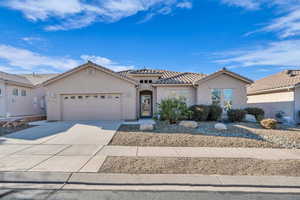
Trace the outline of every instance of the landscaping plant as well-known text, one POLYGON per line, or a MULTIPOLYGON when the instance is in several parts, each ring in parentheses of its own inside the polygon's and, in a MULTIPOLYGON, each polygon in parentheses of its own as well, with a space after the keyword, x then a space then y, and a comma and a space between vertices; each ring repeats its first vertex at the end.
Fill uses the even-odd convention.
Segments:
POLYGON ((245 110, 241 109, 232 109, 228 111, 227 112, 228 120, 232 122, 240 122, 244 120, 247 113, 245 110))
POLYGON ((277 127, 277 122, 278 124, 277 120, 273 119, 263 119, 260 123, 263 128, 268 129, 276 129, 277 127))
POLYGON ((257 121, 261 121, 262 119, 263 118, 264 118, 265 113, 263 109, 256 107, 248 107, 244 109, 247 113, 248 114, 254 115, 257 121))
POLYGON ((222 114, 223 110, 220 106, 216 105, 211 105, 209 106, 210 112, 209 110, 208 120, 211 121, 216 121, 220 119, 222 114))
POLYGON ((194 105, 190 107, 190 109, 192 112, 192 120, 199 121, 207 121, 210 110, 210 107, 207 105, 194 105))
POLYGON ((192 111, 189 110, 183 98, 168 98, 170 99, 166 99, 162 100, 160 104, 158 104, 158 113, 156 113, 160 116, 160 120, 166 120, 168 121, 172 124, 182 120, 190 119, 192 114, 192 111))

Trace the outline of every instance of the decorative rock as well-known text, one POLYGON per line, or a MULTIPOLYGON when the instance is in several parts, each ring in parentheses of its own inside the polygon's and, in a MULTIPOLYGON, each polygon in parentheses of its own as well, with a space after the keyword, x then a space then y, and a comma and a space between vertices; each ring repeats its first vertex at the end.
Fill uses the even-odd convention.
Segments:
POLYGON ((254 115, 248 114, 246 114, 245 119, 245 121, 250 122, 257 122, 257 121, 254 115))
POLYGON ((198 127, 198 123, 194 121, 182 121, 178 124, 181 126, 188 128, 197 128, 198 127))
POLYGON ((227 130, 227 128, 225 124, 221 123, 218 123, 214 125, 214 128, 218 130, 227 130))
POLYGON ((143 131, 150 131, 154 129, 154 125, 152 124, 148 124, 144 123, 146 124, 140 124, 140 130, 143 131))

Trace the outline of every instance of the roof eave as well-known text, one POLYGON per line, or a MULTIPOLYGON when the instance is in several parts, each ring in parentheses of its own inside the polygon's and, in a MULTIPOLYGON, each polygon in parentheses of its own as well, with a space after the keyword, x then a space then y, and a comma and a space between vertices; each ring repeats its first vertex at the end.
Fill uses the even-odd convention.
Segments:
POLYGON ((276 88, 270 89, 260 90, 252 92, 247 92, 247 95, 256 95, 261 94, 274 93, 287 91, 291 91, 290 90, 295 88, 295 86, 289 86, 287 87, 276 88))

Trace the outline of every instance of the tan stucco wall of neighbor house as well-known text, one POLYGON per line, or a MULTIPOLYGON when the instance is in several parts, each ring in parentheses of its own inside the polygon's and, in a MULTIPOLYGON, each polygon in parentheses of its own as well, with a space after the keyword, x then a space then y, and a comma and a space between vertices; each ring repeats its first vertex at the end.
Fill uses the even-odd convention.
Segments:
POLYGON ((296 87, 294 93, 294 98, 295 114, 295 119, 298 121, 296 122, 300 122, 300 118, 299 114, 300 108, 300 87, 296 87))
MULTIPOLYGON (((196 102, 196 90, 194 87, 190 86, 158 86, 156 89, 156 103, 160 103, 162 99, 184 97, 188 106, 194 105, 196 102)), ((155 109, 156 111, 156 108, 155 109)))
POLYGON ((278 111, 282 111, 286 113, 286 115, 293 117, 294 117, 294 91, 289 91, 291 92, 281 92, 264 94, 252 95, 248 95, 248 106, 254 107, 258 107, 262 108, 265 112, 265 116, 268 117, 274 118, 276 114, 278 111))
POLYGON ((0 80, 0 88, 1 92, 0 97, 0 117, 4 117, 6 116, 5 112, 6 114, 5 105, 6 107, 5 96, 5 85, 3 80, 0 80))
POLYGON ((6 113, 10 116, 34 115, 40 115, 45 114, 45 103, 41 101, 43 101, 43 96, 45 96, 45 91, 42 87, 34 88, 24 87, 16 85, 6 84, 6 113), (14 96, 13 91, 14 87, 18 89, 18 96, 14 96), (21 91, 23 90, 27 91, 26 92, 26 96, 21 96, 21 91))
POLYGON ((104 72, 91 67, 88 68, 85 68, 68 76, 51 83, 45 86, 46 88, 47 116, 48 120, 62 120, 62 110, 63 112, 62 103, 62 94, 80 94, 82 95, 87 94, 121 94, 121 119, 136 119, 136 107, 137 103, 136 94, 136 88, 134 84, 122 79, 115 77, 110 74, 104 72))
POLYGON ((246 106, 247 102, 247 90, 246 92, 247 83, 244 82, 225 74, 221 75, 201 83, 199 83, 199 85, 197 89, 197 104, 201 104, 208 105, 212 104, 211 94, 211 90, 215 88, 222 89, 233 89, 233 108, 243 108, 246 106))

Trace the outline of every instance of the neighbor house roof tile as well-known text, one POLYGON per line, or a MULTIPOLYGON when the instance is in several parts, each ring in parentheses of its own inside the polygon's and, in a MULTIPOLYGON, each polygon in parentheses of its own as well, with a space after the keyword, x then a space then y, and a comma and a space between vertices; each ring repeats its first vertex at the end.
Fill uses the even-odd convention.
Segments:
POLYGON ((248 95, 249 94, 271 91, 272 90, 281 89, 289 87, 293 87, 297 84, 300 83, 300 70, 285 70, 283 71, 278 73, 261 79, 256 81, 251 85, 247 88, 248 95))

